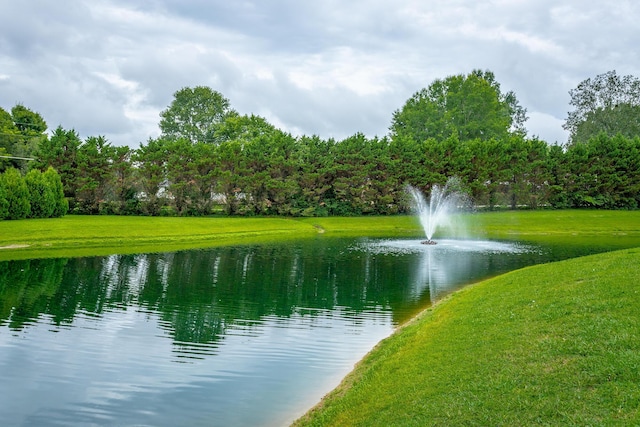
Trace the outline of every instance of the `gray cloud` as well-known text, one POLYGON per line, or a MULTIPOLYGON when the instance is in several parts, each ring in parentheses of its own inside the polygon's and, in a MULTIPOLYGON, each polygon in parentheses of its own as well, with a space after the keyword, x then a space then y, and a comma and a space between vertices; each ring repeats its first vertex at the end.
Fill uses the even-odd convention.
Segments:
POLYGON ((375 0, 302 2, 291 0, 249 1, 195 0, 157 0, 150 2, 116 0, 69 0, 61 4, 44 0, 0 3, 0 107, 9 109, 18 102, 42 114, 51 127, 75 128, 82 136, 105 135, 113 144, 135 146, 158 133, 159 112, 170 104, 174 92, 185 86, 208 85, 230 99, 233 108, 243 114, 259 114, 289 133, 341 138, 360 132, 372 137, 386 134, 393 113, 414 93, 436 79, 478 68, 493 70, 504 91, 513 90, 529 114, 529 132, 551 142, 564 142, 566 135, 561 126, 569 109, 568 91, 585 79, 616 68, 620 74, 637 74, 640 64, 637 48, 640 38, 635 26, 640 15, 640 4, 631 0, 609 3, 593 1, 497 0, 484 2, 436 0, 428 2, 405 0, 393 2, 375 0))

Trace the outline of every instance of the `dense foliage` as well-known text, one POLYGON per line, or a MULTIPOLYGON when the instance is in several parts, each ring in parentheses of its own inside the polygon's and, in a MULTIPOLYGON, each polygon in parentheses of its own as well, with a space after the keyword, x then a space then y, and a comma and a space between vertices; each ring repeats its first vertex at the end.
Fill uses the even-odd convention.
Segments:
POLYGON ((212 142, 216 140, 218 127, 222 125, 228 116, 234 114, 230 107, 230 102, 222 94, 207 87, 199 86, 192 89, 187 87, 174 93, 174 100, 168 108, 160 113, 161 119, 159 125, 163 135, 172 138, 184 138, 193 143, 200 141, 207 142, 212 142))
POLYGON ((37 150, 39 146, 45 142, 47 138, 45 132, 47 129, 47 124, 39 113, 34 112, 20 104, 17 104, 8 112, 0 107, 0 172, 12 167, 26 170, 26 166, 24 158, 27 158, 37 150))
MULTIPOLYGON (((476 205, 485 208, 557 208, 586 207, 634 209, 640 205, 640 138, 600 135, 584 143, 566 147, 552 146, 538 139, 515 134, 503 139, 472 139, 461 142, 455 135, 443 140, 430 138, 418 143, 411 138, 370 138, 357 134, 340 141, 315 137, 295 137, 274 129, 266 133, 231 139, 215 144, 162 137, 148 140, 136 150, 125 147, 114 147, 101 138, 88 138, 64 157, 69 162, 56 165, 63 171, 65 193, 72 203, 73 213, 169 215, 206 215, 218 212, 233 215, 278 215, 301 216, 350 215, 382 215, 407 212, 409 208, 405 189, 408 183, 428 193, 433 184, 445 182, 449 176, 459 176, 476 205)), ((68 131, 58 129, 49 142, 57 140, 55 135, 67 135, 68 131)))
POLYGON ((394 112, 390 129, 392 136, 410 137, 420 141, 430 138, 443 139, 455 134, 461 141, 477 139, 503 138, 514 132, 524 133, 524 123, 526 119, 526 110, 520 106, 513 92, 502 93, 493 73, 489 71, 474 70, 468 75, 457 75, 435 80, 430 86, 415 93, 400 110, 394 112))
POLYGON ((575 108, 568 115, 564 128, 570 132, 569 142, 572 144, 585 142, 603 132, 608 135, 612 136, 618 133, 628 137, 640 136, 640 79, 630 75, 618 76, 614 70, 583 81, 574 89, 569 92, 571 97, 570 104, 575 108))
MULTIPOLYGON (((450 76, 417 93, 393 115, 389 136, 369 138, 359 132, 342 140, 305 136, 295 137, 276 128, 261 117, 237 114, 221 94, 207 87, 184 88, 176 92, 174 102, 160 114, 162 135, 142 143, 137 149, 115 146, 100 135, 81 140, 75 131, 59 127, 47 138, 45 121, 37 114, 19 105, 9 113, 0 109, 0 149, 7 153, 34 156, 37 161, 6 160, 0 166, 44 171, 51 166, 60 176, 62 191, 73 213, 167 215, 276 215, 301 216, 350 215, 383 215, 408 212, 407 183, 428 193, 433 184, 445 182, 449 176, 458 176, 476 205, 483 208, 561 208, 584 207, 635 209, 640 205, 640 136, 631 127, 613 124, 566 146, 550 145, 537 138, 528 137, 523 127, 527 116, 512 92, 503 94, 492 72, 475 71, 467 75, 450 76)), ((571 93, 581 112, 570 116, 567 126, 575 122, 579 131, 601 110, 600 104, 578 103, 585 93, 600 94, 588 80, 571 93)), ((610 91, 619 103, 631 96, 628 107, 633 109, 635 81, 628 76, 621 80, 618 92, 610 91)), ((42 180, 33 176, 28 180, 34 194, 42 180)), ((34 213, 15 213, 8 217, 23 217, 34 213)), ((35 203, 36 212, 49 212, 35 203)), ((59 205, 54 216, 65 210, 59 205)), ((0 204, 0 212, 9 208, 0 204)))
POLYGON ((50 218, 63 216, 68 211, 68 203, 63 193, 60 177, 54 169, 50 168, 44 173, 36 169, 31 170, 24 177, 16 168, 11 168, 0 174, 0 219, 50 218))

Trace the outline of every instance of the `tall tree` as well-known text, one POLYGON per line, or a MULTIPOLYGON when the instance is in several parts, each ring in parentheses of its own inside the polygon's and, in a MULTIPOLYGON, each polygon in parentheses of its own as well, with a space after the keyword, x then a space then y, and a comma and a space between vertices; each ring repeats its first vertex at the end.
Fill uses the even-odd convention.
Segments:
POLYGON ((41 136, 47 129, 47 125, 45 121, 39 113, 35 112, 20 104, 18 104, 12 108, 11 112, 14 123, 21 133, 26 136, 41 136))
MULTIPOLYGON (((13 151, 14 145, 17 141, 21 141, 23 138, 19 130, 16 126, 10 113, 0 107, 0 155, 7 156, 14 156, 13 151)), ((0 158, 0 172, 1 172, 10 165, 13 164, 13 160, 6 158, 0 158)))
POLYGON ((184 138, 169 141, 167 147, 167 161, 166 165, 167 175, 167 188, 171 195, 171 200, 178 215, 184 215, 189 213, 189 207, 191 199, 193 187, 193 175, 191 166, 194 161, 194 145, 184 138))
POLYGON ((65 130, 59 125, 54 131, 50 138, 41 140, 38 146, 36 153, 37 160, 34 162, 34 166, 45 172, 50 166, 55 169, 60 175, 64 190, 65 196, 73 200, 75 198, 78 185, 78 161, 77 156, 81 141, 78 133, 74 130, 65 130))
POLYGON ((10 113, 0 107, 0 151, 5 156, 10 156, 13 158, 8 158, 0 159, 0 171, 8 167, 15 167, 25 172, 29 165, 23 160, 17 157, 27 158, 33 156, 39 143, 47 138, 45 132, 47 128, 47 124, 39 113, 33 111, 19 104, 12 108, 10 113))
POLYGON ((193 208, 198 215, 205 215, 211 213, 213 202, 213 196, 217 185, 218 179, 217 172, 219 163, 217 152, 218 147, 210 144, 202 143, 198 143, 193 146, 194 156, 194 160, 188 166, 191 171, 193 179, 192 200, 193 204, 193 208))
POLYGON ((570 103, 575 109, 567 114, 568 116, 563 127, 570 132, 569 144, 583 143, 603 132, 610 137, 618 133, 628 137, 634 137, 640 135, 640 80, 632 75, 620 76, 614 70, 583 81, 575 88, 569 91, 571 98, 570 103))
POLYGON ((244 155, 244 145, 241 141, 235 140, 223 141, 217 148, 218 161, 217 168, 215 172, 217 178, 216 191, 223 195, 223 201, 226 214, 231 215, 240 212, 241 202, 247 198, 243 192, 242 188, 243 181, 242 177, 248 175, 246 169, 246 163, 241 159, 244 155))
POLYGON ((569 207, 569 198, 565 188, 569 173, 567 166, 566 154, 563 146, 557 144, 549 145, 549 151, 547 160, 547 164, 545 168, 549 178, 548 187, 548 203, 554 208, 560 209, 569 207))
MULTIPOLYGON (((47 135, 45 133, 47 129, 47 124, 40 114, 29 109, 21 104, 17 104, 12 108, 11 113, 15 126, 19 131, 22 138, 16 139, 11 150, 12 155, 20 157, 31 157, 36 151, 40 142, 47 139, 47 135)), ((23 161, 19 168, 23 171, 27 169, 25 161, 23 161)))
POLYGON ((233 140, 249 141, 262 136, 270 136, 276 134, 278 130, 264 118, 256 115, 240 115, 234 112, 230 112, 219 125, 216 129, 215 136, 215 141, 218 142, 233 140))
POLYGON ((230 107, 229 101, 221 93, 204 86, 198 86, 194 88, 185 87, 174 93, 174 99, 168 108, 160 113, 161 119, 159 125, 163 136, 171 139, 184 138, 192 143, 201 142, 215 143, 219 142, 216 133, 217 129, 228 116, 236 114, 230 107))
POLYGON ((138 150, 133 154, 133 160, 136 165, 136 173, 139 184, 143 193, 141 207, 144 214, 151 215, 158 215, 164 203, 164 199, 160 196, 161 190, 166 189, 167 172, 166 169, 168 153, 167 147, 168 143, 166 139, 162 138, 158 138, 154 139, 150 138, 146 144, 141 144, 138 150))
POLYGON ((266 180, 265 185, 266 197, 269 207, 266 212, 281 215, 298 215, 301 209, 297 195, 301 192, 298 181, 299 175, 297 159, 297 141, 289 134, 278 131, 269 137, 263 136, 255 139, 257 147, 262 147, 266 156, 266 180))
POLYGON ((77 155, 78 163, 78 174, 76 178, 78 186, 76 195, 81 211, 85 213, 99 213, 101 204, 107 201, 107 197, 111 189, 113 181, 113 177, 111 169, 114 149, 106 139, 102 136, 96 137, 92 136, 87 138, 83 144, 79 147, 77 155))
POLYGON ((621 135, 610 137, 602 133, 584 143, 574 144, 568 147, 566 154, 566 167, 568 171, 565 181, 565 191, 572 207, 583 207, 613 209, 636 209, 640 204, 640 138, 627 138, 621 135))
POLYGON ((513 92, 503 93, 493 73, 489 71, 474 70, 468 75, 456 75, 441 79, 436 79, 430 86, 419 91, 410 98, 401 109, 394 112, 390 129, 392 138, 409 136, 418 142, 431 138, 441 141, 454 134, 462 141, 473 139, 505 138, 511 133, 525 134, 526 110, 520 106, 513 92))
POLYGON ((134 169, 132 163, 133 150, 127 146, 114 147, 111 151, 111 162, 110 166, 113 180, 113 186, 111 192, 111 197, 115 205, 112 213, 125 214, 133 214, 137 212, 138 206, 134 178, 134 169))
POLYGON ((298 139, 297 157, 300 170, 299 180, 303 202, 301 216, 325 216, 329 214, 329 208, 335 204, 332 185, 335 178, 336 166, 336 161, 334 149, 335 140, 323 140, 317 136, 309 137, 304 136, 298 139))
MULTIPOLYGON (((369 140, 361 132, 343 140, 334 146, 334 153, 336 157, 336 172, 332 187, 335 198, 335 204, 329 212, 333 214, 342 215, 375 214, 377 207, 376 202, 381 195, 376 180, 376 176, 379 172, 388 169, 391 161, 381 162, 381 156, 379 151, 380 141, 376 138, 369 140)), ((386 145, 386 138, 382 144, 386 145)))

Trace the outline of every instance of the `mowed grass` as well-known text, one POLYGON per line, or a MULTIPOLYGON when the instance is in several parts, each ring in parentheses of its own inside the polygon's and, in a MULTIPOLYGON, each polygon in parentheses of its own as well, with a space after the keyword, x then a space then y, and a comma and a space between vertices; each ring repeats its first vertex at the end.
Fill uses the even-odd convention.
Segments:
POLYGON ((191 218, 157 217, 91 216, 77 216, 69 215, 58 219, 0 221, 0 253, 0 259, 10 259, 44 257, 104 255, 118 253, 156 252, 234 244, 253 243, 313 236, 318 232, 310 225, 282 218, 191 218))
POLYGON ((565 243, 580 243, 580 239, 596 237, 604 239, 609 243, 636 241, 640 235, 640 211, 569 210, 542 210, 538 211, 519 211, 485 212, 464 216, 467 230, 470 234, 478 237, 485 235, 493 239, 527 240, 542 242, 561 241, 565 243))
POLYGON ((322 234, 345 236, 408 236, 420 233, 419 225, 415 218, 408 216, 388 217, 296 219, 272 217, 268 218, 210 217, 186 218, 166 217, 87 216, 70 215, 56 219, 36 219, 12 221, 0 221, 0 260, 49 257, 88 256, 121 253, 132 253, 169 251, 226 245, 251 244, 315 237, 322 234))
POLYGON ((527 268, 507 274, 464 289, 424 312, 415 320, 378 345, 322 403, 294 425, 300 426, 394 426, 465 425, 519 426, 542 425, 640 425, 640 249, 629 249, 527 268))
MULTIPOLYGON (((466 236, 470 238, 524 241, 543 243, 581 244, 598 241, 604 246, 625 247, 640 245, 640 211, 559 210, 540 210, 538 211, 511 211, 485 212, 458 214, 454 220, 462 224, 456 231, 456 237, 466 236)), ((332 236, 357 236, 424 237, 423 231, 416 216, 393 216, 391 217, 366 217, 344 218, 329 217, 319 218, 307 218, 300 221, 310 224, 332 236)), ((438 229, 435 238, 448 237, 446 229, 438 229)))
MULTIPOLYGON (((323 236, 358 237, 424 237, 418 219, 413 216, 297 218, 242 218, 215 217, 193 218, 157 217, 86 216, 69 215, 58 219, 0 221, 0 260, 51 257, 86 256, 126 253, 154 252, 239 244, 248 244, 323 236)), ((595 238, 609 246, 629 247, 640 239, 640 211, 571 211, 518 211, 466 214, 460 215, 471 237, 544 242, 582 243, 595 238)))

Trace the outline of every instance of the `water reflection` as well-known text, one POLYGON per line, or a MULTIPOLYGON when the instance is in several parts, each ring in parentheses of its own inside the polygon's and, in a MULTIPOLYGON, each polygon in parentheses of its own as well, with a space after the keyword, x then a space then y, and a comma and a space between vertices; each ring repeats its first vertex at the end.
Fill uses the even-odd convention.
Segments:
POLYGON ((452 240, 442 239, 435 245, 424 245, 421 240, 402 240, 376 241, 368 245, 372 252, 388 254, 397 253, 402 254, 415 253, 417 261, 410 275, 408 288, 411 292, 411 297, 415 299, 427 293, 432 303, 469 282, 485 277, 489 274, 496 272, 505 271, 512 267, 514 260, 518 263, 525 262, 530 259, 530 255, 540 255, 539 248, 516 243, 475 240, 452 240))
POLYGON ((414 274, 413 268, 399 269, 393 265, 397 260, 388 260, 346 244, 335 246, 323 245, 256 247, 242 247, 160 254, 122 255, 88 258, 16 261, 1 263, 0 322, 13 330, 20 330, 45 315, 50 315, 54 325, 72 324, 78 313, 100 316, 107 310, 124 310, 132 304, 150 313, 161 313, 160 327, 169 332, 176 343, 209 343, 219 341, 229 328, 249 330, 267 316, 289 317, 295 314, 314 317, 318 312, 344 307, 352 316, 375 307, 387 308, 415 298, 415 292, 405 292, 407 276, 414 274))
POLYGON ((192 425, 283 425, 302 413, 335 385, 374 344, 391 333, 393 327, 441 296, 469 282, 556 256, 550 251, 490 250, 462 250, 444 242, 428 250, 414 248, 412 242, 321 239, 293 244, 252 247, 235 247, 161 254, 119 255, 103 257, 0 262, 0 370, 4 375, 0 387, 0 418, 9 425, 107 425, 111 424, 192 425))

